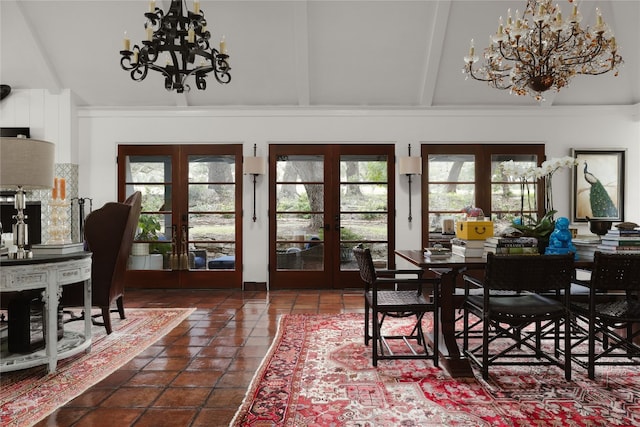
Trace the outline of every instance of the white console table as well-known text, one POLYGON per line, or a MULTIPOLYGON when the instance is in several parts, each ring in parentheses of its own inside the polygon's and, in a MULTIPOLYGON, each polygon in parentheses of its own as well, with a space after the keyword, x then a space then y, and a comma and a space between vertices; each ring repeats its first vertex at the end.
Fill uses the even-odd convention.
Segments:
POLYGON ((92 320, 90 315, 85 315, 84 332, 80 333, 65 331, 62 339, 58 340, 57 331, 58 302, 65 286, 73 283, 84 282, 84 314, 91 314, 91 252, 79 252, 65 255, 43 255, 28 259, 13 260, 2 257, 0 261, 0 292, 12 292, 39 289, 43 290, 42 295, 44 306, 44 319, 46 332, 44 349, 37 350, 31 353, 10 353, 3 347, 0 357, 0 373, 42 365, 48 365, 48 372, 54 372, 59 360, 90 349, 92 320))

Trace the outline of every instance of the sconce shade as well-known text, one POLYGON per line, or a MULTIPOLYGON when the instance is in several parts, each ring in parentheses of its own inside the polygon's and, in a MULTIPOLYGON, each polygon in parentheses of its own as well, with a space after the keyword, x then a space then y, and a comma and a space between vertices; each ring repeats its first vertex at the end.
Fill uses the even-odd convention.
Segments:
POLYGON ((408 156, 410 157, 399 157, 399 174, 410 175, 420 175, 422 172, 422 162, 421 157, 414 157, 408 156))
POLYGON ((0 187, 5 189, 21 187, 25 190, 52 188, 54 180, 54 167, 55 145, 49 142, 27 138, 1 137, 0 142, 0 187))
POLYGON ((265 161, 263 157, 246 157, 244 160, 244 174, 263 175, 266 173, 265 161))

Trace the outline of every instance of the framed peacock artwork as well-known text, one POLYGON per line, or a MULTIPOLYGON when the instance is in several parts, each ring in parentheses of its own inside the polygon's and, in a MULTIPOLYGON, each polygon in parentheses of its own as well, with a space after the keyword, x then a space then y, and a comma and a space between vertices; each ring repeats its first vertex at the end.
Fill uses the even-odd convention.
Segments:
POLYGON ((572 149, 572 155, 577 161, 573 174, 572 185, 572 208, 573 222, 587 222, 587 218, 591 218, 615 221, 624 221, 625 150, 598 149, 572 149))

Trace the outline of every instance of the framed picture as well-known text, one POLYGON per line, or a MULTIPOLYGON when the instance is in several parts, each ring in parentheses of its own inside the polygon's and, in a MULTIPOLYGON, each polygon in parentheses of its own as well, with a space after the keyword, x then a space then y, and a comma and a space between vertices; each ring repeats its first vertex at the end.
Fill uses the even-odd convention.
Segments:
POLYGON ((572 156, 578 161, 574 169, 572 184, 572 222, 587 222, 587 217, 615 221, 624 221, 624 200, 625 158, 626 150, 590 150, 572 149, 572 156))

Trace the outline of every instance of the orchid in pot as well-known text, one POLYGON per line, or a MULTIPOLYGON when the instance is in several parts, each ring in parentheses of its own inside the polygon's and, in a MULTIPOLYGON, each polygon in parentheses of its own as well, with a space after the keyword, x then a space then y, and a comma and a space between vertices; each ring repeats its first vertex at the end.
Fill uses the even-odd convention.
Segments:
MULTIPOLYGON (((517 163, 512 160, 500 163, 500 167, 506 176, 510 177, 519 181, 521 188, 521 220, 524 225, 524 201, 525 191, 529 196, 529 183, 534 183, 541 179, 544 179, 544 199, 545 203, 544 210, 547 215, 554 211, 552 181, 554 173, 563 168, 571 168, 577 164, 577 160, 570 156, 565 156, 560 158, 554 158, 544 161, 540 167, 535 167, 521 163, 517 163)), ((527 197, 530 204, 531 198, 527 197)), ((531 210, 531 205, 528 209, 531 210)), ((553 218, 553 213, 550 217, 553 218)))
POLYGON ((547 241, 550 235, 553 231, 555 227, 555 222, 553 217, 557 211, 553 210, 548 212, 541 218, 537 220, 530 216, 524 216, 528 219, 526 224, 523 223, 520 218, 516 218, 511 226, 520 232, 523 237, 534 237, 541 241, 547 241))
POLYGON ((552 180, 554 173, 563 168, 572 168, 578 164, 578 162, 573 156, 565 156, 560 158, 554 158, 544 161, 540 167, 535 169, 538 178, 544 178, 545 188, 545 212, 554 211, 552 185, 552 180))
MULTIPOLYGON (((540 167, 535 167, 528 165, 511 161, 504 162, 500 164, 504 174, 520 182, 521 196, 520 217, 513 221, 512 227, 521 232, 523 236, 535 237, 544 241, 548 239, 555 226, 554 215, 558 212, 554 209, 553 200, 552 179, 554 174, 559 170, 563 168, 571 168, 577 164, 576 158, 569 156, 558 158, 554 158, 544 161, 540 167), (526 192, 528 203, 532 203, 529 191, 529 183, 536 183, 539 179, 544 179, 544 216, 540 218, 534 218, 530 215, 524 215, 524 198, 526 192)), ((529 211, 533 210, 529 204, 529 211)))

